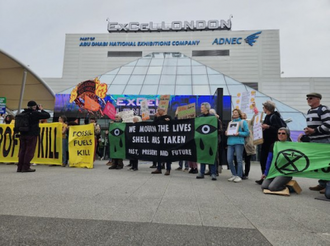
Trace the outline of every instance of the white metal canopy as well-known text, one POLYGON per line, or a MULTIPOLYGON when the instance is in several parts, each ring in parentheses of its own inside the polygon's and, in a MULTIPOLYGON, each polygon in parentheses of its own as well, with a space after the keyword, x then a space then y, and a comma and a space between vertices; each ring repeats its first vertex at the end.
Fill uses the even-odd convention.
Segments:
POLYGON ((51 88, 39 77, 26 66, 16 59, 11 56, 0 49, 0 97, 6 97, 6 107, 12 111, 20 109, 20 101, 22 101, 21 108, 26 108, 28 101, 33 100, 39 104, 43 105, 44 109, 53 110, 55 101, 55 95, 51 88), (21 97, 22 85, 25 80, 24 92, 22 98, 21 97))

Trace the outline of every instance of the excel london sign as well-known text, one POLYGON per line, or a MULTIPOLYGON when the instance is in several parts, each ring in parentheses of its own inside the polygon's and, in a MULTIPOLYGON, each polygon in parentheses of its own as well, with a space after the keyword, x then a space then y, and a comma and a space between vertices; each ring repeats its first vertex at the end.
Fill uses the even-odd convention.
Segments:
POLYGON ((223 20, 211 20, 207 21, 203 20, 191 21, 173 21, 170 23, 165 23, 164 21, 160 23, 155 23, 151 22, 145 23, 134 22, 124 23, 112 22, 107 18, 108 23, 107 28, 109 32, 139 32, 143 31, 148 32, 173 31, 190 31, 213 30, 231 30, 232 23, 231 22, 231 16, 227 21, 223 20))

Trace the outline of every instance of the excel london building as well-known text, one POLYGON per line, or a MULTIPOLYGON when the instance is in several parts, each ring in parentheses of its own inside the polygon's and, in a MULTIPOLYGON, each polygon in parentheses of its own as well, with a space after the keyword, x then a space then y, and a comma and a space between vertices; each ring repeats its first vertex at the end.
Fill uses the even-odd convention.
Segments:
POLYGON ((261 108, 261 103, 269 99, 282 103, 278 110, 291 114, 290 107, 305 113, 308 108, 304 96, 311 91, 323 92, 323 103, 330 105, 330 92, 328 88, 329 78, 285 78, 281 76, 280 51, 280 30, 233 30, 232 18, 223 20, 219 19, 209 20, 183 21, 172 21, 171 23, 135 22, 120 23, 109 19, 104 23, 104 33, 94 33, 66 34, 63 73, 61 78, 43 78, 56 94, 66 89, 71 88, 83 81, 97 77, 108 73, 107 81, 100 81, 108 84, 108 94, 117 94, 156 95, 164 94, 179 95, 213 95, 217 87, 224 87, 224 95, 231 95, 233 100, 238 92, 245 88, 253 88, 258 90, 256 98, 257 105, 261 108))

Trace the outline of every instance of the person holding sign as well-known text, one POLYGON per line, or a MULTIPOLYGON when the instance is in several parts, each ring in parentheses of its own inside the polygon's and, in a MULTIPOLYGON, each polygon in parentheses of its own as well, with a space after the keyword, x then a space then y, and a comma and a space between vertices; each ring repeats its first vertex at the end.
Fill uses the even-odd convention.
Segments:
MULTIPOLYGON (((273 159, 273 150, 274 144, 270 147, 270 151, 267 158, 266 168, 265 172, 262 176, 261 178, 263 182, 261 186, 262 189, 268 189, 271 191, 281 191, 285 189, 286 189, 286 184, 293 178, 289 176, 278 176, 274 178, 266 179, 267 176, 273 159)), ((284 142, 286 141, 290 141, 290 131, 288 128, 282 127, 278 129, 278 141, 284 142)))
MULTIPOLYGON (((157 112, 158 116, 154 118, 154 123, 158 124, 162 124, 167 122, 170 121, 171 121, 171 116, 165 114, 165 108, 163 107, 159 107, 157 110, 157 112)), ((154 171, 150 173, 154 174, 161 174, 162 172, 162 163, 159 159, 157 167, 158 168, 154 171)), ((166 169, 165 176, 170 175, 171 167, 171 162, 166 162, 166 169)))
MULTIPOLYGON (((215 117, 215 115, 214 115, 209 112, 211 108, 211 105, 207 102, 203 102, 201 105, 201 113, 203 114, 198 117, 208 117, 212 116, 215 117)), ((216 171, 216 161, 218 160, 215 160, 215 163, 211 165, 209 165, 210 170, 211 174, 211 178, 214 182, 215 181, 217 180, 216 171)), ((200 166, 200 173, 195 177, 198 179, 203 179, 204 177, 206 165, 205 163, 201 163, 200 166)))
POLYGON ((243 124, 239 122, 243 121, 242 120, 242 112, 238 109, 234 109, 232 112, 232 121, 228 123, 228 128, 225 134, 227 137, 227 159, 232 175, 232 177, 228 179, 228 181, 238 183, 236 182, 241 182, 243 173, 242 165, 243 153, 245 142, 245 137, 249 136, 249 128, 247 123, 244 119, 243 124), (237 171, 233 162, 234 160, 234 153, 236 153, 237 163, 237 171))
MULTIPOLYGON (((318 93, 313 92, 306 95, 306 99, 310 109, 308 110, 306 118, 307 126, 304 130, 305 136, 311 141, 309 142, 330 144, 330 109, 326 106, 321 104, 322 95, 318 93)), ((326 184, 330 181, 330 180, 318 180, 319 184, 308 189, 315 191, 320 191, 321 195, 325 193, 326 184)))
MULTIPOLYGON (((127 170, 138 171, 138 160, 136 159, 132 160, 130 160, 130 168, 127 170)), ((133 119, 133 123, 141 122, 142 120, 140 116, 134 116, 133 119)))
MULTIPOLYGON (((260 158, 260 162, 262 174, 265 172, 267 159, 270 148, 277 139, 277 132, 278 130, 281 126, 281 116, 279 112, 275 111, 275 103, 271 101, 267 101, 263 103, 263 110, 266 115, 262 125, 263 135, 263 142, 261 148, 260 158)), ((257 184, 261 185, 263 181, 263 179, 255 181, 257 184)))

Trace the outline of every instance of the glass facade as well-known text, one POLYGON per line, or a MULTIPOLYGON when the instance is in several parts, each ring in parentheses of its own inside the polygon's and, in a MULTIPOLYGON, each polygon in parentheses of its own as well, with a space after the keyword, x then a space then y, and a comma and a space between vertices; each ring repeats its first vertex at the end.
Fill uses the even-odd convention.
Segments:
MULTIPOLYGON (((121 67, 98 76, 98 79, 103 83, 108 84, 108 90, 107 94, 149 95, 162 95, 166 94, 177 95, 213 95, 217 88, 223 88, 224 95, 231 95, 232 99, 232 106, 237 99, 237 94, 245 91, 249 91, 255 90, 237 81, 186 56, 178 52, 168 53, 152 53, 144 57, 140 58, 121 67)), ((257 90, 255 99, 257 106, 261 107, 262 103, 268 100, 275 101, 277 110, 281 113, 283 118, 292 121, 287 125, 293 130, 302 130, 305 126, 306 122, 304 114, 258 91, 257 90)), ((61 94, 68 93, 72 88, 62 92, 61 94)), ((249 119, 253 115, 248 115, 249 119)), ((259 108, 260 112, 263 109, 259 108)))

